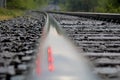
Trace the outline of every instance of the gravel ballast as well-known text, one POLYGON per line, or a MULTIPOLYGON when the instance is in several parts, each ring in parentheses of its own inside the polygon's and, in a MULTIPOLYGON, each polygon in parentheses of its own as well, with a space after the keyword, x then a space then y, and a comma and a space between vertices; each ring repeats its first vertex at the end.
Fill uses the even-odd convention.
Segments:
POLYGON ((119 37, 120 29, 120 24, 118 23, 109 22, 105 21, 92 19, 83 17, 67 15, 68 14, 50 13, 56 20, 60 26, 66 34, 66 36, 77 46, 75 47, 79 49, 77 50, 83 50, 83 55, 84 55, 92 62, 95 67, 93 71, 94 72, 98 74, 101 78, 103 80, 120 80, 120 35, 119 37))
POLYGON ((45 24, 45 15, 42 13, 34 12, 30 12, 25 15, 24 16, 15 18, 10 20, 0 21, 0 80, 23 80, 24 78, 24 76, 21 76, 25 74, 25 72, 31 67, 27 64, 30 64, 30 60, 31 62, 35 56, 37 50, 36 50, 39 45, 39 42, 42 34, 42 30, 45 24))

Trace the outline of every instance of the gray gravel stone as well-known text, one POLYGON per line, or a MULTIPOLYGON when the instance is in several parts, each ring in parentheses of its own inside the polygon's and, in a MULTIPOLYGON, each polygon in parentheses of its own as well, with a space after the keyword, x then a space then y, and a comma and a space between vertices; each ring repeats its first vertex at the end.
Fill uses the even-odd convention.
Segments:
POLYGON ((44 14, 36 12, 32 12, 32 10, 30 13, 20 17, 16 17, 16 18, 10 20, 0 21, 0 80, 23 80, 23 77, 25 76, 20 76, 18 75, 23 75, 28 69, 27 65, 31 64, 33 64, 27 61, 31 61, 36 54, 35 49, 36 51, 37 45, 38 43, 39 45, 39 40, 41 37, 42 30, 45 24, 45 18, 44 14), (2 77, 3 74, 8 77, 2 77))

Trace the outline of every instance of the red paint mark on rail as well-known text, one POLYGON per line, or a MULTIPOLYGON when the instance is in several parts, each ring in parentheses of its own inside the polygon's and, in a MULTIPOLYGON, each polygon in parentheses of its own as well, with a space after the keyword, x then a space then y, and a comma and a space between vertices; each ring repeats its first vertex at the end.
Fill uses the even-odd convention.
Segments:
POLYGON ((52 71, 50 72, 54 71, 54 65, 53 64, 49 64, 49 71, 52 71))
POLYGON ((39 57, 36 61, 36 71, 37 75, 40 75, 41 73, 41 68, 40 64, 40 60, 39 57))
POLYGON ((48 47, 48 55, 51 55, 52 53, 52 48, 50 47, 48 47))
POLYGON ((48 67, 49 71, 53 72, 55 69, 54 64, 54 60, 52 52, 52 48, 50 47, 48 47, 48 67))

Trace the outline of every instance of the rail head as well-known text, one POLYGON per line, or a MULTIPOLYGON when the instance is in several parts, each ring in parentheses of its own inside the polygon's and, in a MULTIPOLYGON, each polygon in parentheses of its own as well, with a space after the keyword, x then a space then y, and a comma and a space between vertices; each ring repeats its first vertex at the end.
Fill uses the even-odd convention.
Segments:
POLYGON ((120 23, 120 14, 114 13, 100 13, 86 12, 60 12, 50 11, 46 11, 49 13, 60 14, 69 15, 82 17, 94 19, 105 21, 109 22, 120 23))

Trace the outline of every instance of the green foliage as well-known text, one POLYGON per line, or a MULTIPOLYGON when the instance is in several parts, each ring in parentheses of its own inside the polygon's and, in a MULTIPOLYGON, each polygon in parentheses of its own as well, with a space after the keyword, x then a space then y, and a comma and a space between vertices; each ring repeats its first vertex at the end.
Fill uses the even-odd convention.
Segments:
POLYGON ((35 2, 32 0, 8 0, 7 2, 7 6, 8 8, 19 9, 30 9, 35 7, 35 2))
MULTIPOLYGON (((62 6, 65 10, 72 11, 86 11, 101 12, 109 12, 114 13, 112 12, 116 13, 120 13, 120 0, 66 0, 62 6)), ((60 4, 62 4, 61 2, 60 4)))
POLYGON ((47 4, 48 0, 7 0, 7 8, 0 8, 0 20, 4 20, 9 19, 14 17, 23 15, 24 14, 24 10, 33 9, 37 9, 35 8, 40 7, 46 4, 47 4))
POLYGON ((94 10, 93 7, 96 6, 96 2, 98 1, 95 0, 67 0, 64 2, 64 6, 65 6, 67 10, 72 11, 93 11, 94 10))
POLYGON ((48 2, 46 1, 48 0, 8 0, 7 2, 7 6, 8 8, 17 9, 23 9, 21 10, 31 9, 42 6, 43 5, 48 2))
POLYGON ((49 1, 47 0, 36 0, 36 3, 37 7, 41 7, 48 4, 49 1))
POLYGON ((19 16, 23 14, 23 11, 19 10, 9 10, 4 8, 0 8, 0 16, 10 16, 14 17, 19 16))
POLYGON ((116 13, 120 13, 120 1, 118 0, 99 0, 98 2, 98 6, 96 7, 96 11, 101 12, 105 12, 116 13))

